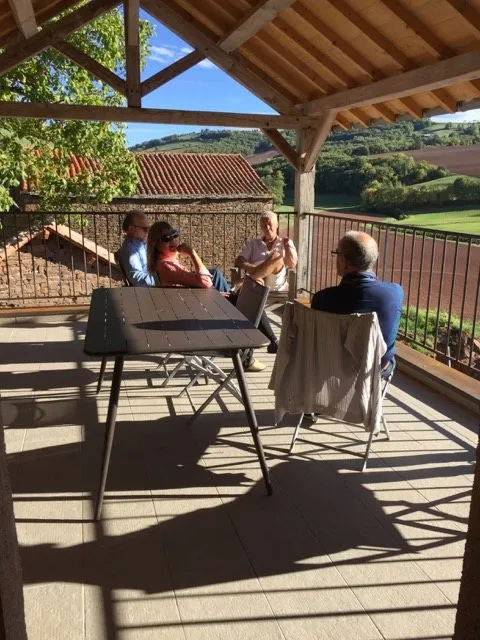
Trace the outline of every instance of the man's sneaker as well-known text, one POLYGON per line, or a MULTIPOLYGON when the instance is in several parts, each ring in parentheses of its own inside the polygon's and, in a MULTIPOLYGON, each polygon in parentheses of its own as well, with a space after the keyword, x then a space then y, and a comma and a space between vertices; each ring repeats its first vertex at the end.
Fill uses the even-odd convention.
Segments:
POLYGON ((278 351, 278 342, 272 342, 268 345, 267 350, 267 352, 270 354, 276 354, 278 351))
POLYGON ((306 413, 303 418, 313 423, 317 423, 321 416, 320 414, 310 413, 306 413))
POLYGON ((250 372, 259 372, 265 369, 266 368, 265 364, 258 360, 253 360, 253 362, 248 366, 247 371, 250 372))

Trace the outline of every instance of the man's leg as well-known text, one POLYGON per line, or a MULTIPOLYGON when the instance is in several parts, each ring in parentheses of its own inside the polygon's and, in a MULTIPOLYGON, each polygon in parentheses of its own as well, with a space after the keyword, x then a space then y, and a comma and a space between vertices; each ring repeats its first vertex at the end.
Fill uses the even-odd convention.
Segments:
MULTIPOLYGON (((263 370, 266 366, 265 364, 254 358, 254 352, 252 348, 244 350, 242 357, 243 365, 245 371, 255 371, 255 372, 263 370)), ((238 293, 230 293, 228 299, 235 307, 238 297, 238 293)))
POLYGON ((222 293, 228 293, 232 290, 225 278, 220 269, 216 268, 212 268, 208 270, 212 276, 212 283, 214 288, 218 291, 222 293))
POLYGON ((278 349, 278 340, 274 332, 270 322, 265 311, 264 311, 260 320, 258 329, 270 340, 270 344, 266 350, 270 353, 277 353, 278 349))

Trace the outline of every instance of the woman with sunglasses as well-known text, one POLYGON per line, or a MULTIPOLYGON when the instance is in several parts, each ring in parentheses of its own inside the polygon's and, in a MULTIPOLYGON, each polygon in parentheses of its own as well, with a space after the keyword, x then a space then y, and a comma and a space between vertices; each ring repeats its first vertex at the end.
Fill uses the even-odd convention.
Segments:
POLYGON ((148 271, 157 276, 161 286, 175 286, 209 288, 213 287, 223 293, 230 293, 230 288, 220 270, 207 268, 194 248, 187 244, 180 242, 179 231, 175 229, 166 221, 160 221, 153 224, 150 228, 147 240, 147 263, 148 271), (193 266, 193 271, 188 270, 178 259, 181 254, 189 257, 193 266))

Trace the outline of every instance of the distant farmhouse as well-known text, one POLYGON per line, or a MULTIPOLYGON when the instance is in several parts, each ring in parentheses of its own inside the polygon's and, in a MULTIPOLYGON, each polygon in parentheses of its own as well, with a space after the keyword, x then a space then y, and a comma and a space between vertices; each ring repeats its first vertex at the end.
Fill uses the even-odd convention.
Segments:
MULTIPOLYGON (((52 218, 39 226, 37 216, 31 217, 21 213, 15 214, 15 229, 9 224, 13 237, 0 259, 0 306, 28 300, 34 304, 47 302, 35 300, 38 295, 47 296, 51 303, 58 299, 63 304, 84 299, 96 286, 121 286, 121 278, 114 261, 113 254, 121 244, 123 234, 121 226, 124 215, 133 209, 144 211, 152 220, 167 219, 180 230, 183 238, 197 247, 208 264, 228 271, 246 238, 257 234, 259 214, 273 207, 273 196, 246 160, 239 154, 166 153, 137 153, 139 172, 137 193, 128 197, 119 197, 105 205, 86 206, 79 222, 77 217, 63 218, 59 221, 52 218)), ((35 212, 39 197, 29 189, 28 183, 23 183, 15 198, 21 212, 35 212)), ((87 159, 72 157, 71 174, 95 170, 95 163, 87 159)))

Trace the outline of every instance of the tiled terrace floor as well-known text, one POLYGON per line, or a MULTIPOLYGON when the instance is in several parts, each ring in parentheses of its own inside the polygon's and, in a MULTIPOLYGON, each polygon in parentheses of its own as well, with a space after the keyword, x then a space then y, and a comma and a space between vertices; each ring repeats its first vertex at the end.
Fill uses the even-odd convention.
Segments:
MULTIPOLYGON (((190 427, 185 421, 191 410, 187 397, 175 398, 180 383, 161 389, 162 370, 151 360, 126 363, 103 520, 92 523, 92 493, 97 485, 110 377, 99 397, 94 394, 99 363, 83 356, 82 342, 86 325, 83 321, 0 326, 3 410, 24 572, 27 622, 30 640, 177 639, 273 639, 438 640, 452 637, 472 479, 477 419, 398 373, 385 407, 392 434, 392 441, 375 443, 368 471, 359 473, 365 432, 327 419, 302 431, 293 456, 286 455, 293 427, 272 428, 272 394, 266 389, 274 356, 260 355, 270 365, 265 372, 247 375, 274 481, 274 497, 267 498, 242 407, 229 397, 190 427)), ((196 404, 205 396, 205 389, 199 385, 192 394, 196 404)))

